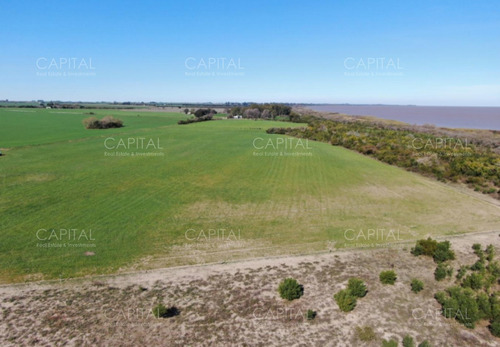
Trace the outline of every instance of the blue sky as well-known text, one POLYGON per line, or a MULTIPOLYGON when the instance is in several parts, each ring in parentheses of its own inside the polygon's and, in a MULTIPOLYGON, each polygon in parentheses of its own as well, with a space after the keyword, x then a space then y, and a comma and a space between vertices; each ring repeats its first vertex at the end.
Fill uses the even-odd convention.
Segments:
POLYGON ((0 13, 0 99, 19 100, 43 99, 48 100, 206 102, 247 101, 268 102, 369 103, 441 105, 500 106, 500 1, 325 1, 84 1, 20 1, 3 1, 0 13))

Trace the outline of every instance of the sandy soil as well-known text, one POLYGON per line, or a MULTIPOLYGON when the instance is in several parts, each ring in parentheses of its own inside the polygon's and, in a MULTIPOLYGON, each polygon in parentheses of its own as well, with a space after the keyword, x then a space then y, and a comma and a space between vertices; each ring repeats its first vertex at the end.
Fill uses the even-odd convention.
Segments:
MULTIPOLYGON (((0 286, 0 305, 2 317, 0 324, 0 345, 5 346, 33 345, 42 346, 64 345, 85 346, 174 346, 178 345, 199 346, 380 346, 382 338, 395 338, 400 341, 405 334, 411 334, 418 343, 427 338, 434 346, 500 346, 500 340, 490 335, 486 324, 479 324, 475 330, 467 329, 453 320, 444 318, 439 311, 440 307, 433 297, 434 293, 451 285, 452 280, 436 282, 433 277, 435 266, 431 258, 413 256, 409 252, 410 245, 400 244, 390 248, 336 251, 319 255, 267 258, 230 263, 160 269, 126 274, 69 280, 0 286), (344 313, 339 310, 332 295, 346 286, 347 280, 354 275, 365 280, 369 291, 352 312, 344 313), (275 289, 284 277, 294 277, 304 285, 304 296, 292 302, 282 300, 275 289), (168 306, 174 305, 181 311, 177 317, 156 319, 151 313, 151 308, 161 300, 168 306), (382 285, 378 279, 379 271, 393 268, 399 276, 395 286, 382 285), (371 326, 378 337, 370 342, 361 342, 356 333, 356 326, 371 326), (418 294, 411 292, 409 283, 413 277, 424 281, 425 289, 418 294), (309 308, 317 311, 317 318, 309 322, 303 317, 309 308)), ((493 244, 500 251, 499 231, 449 237, 458 258, 453 264, 456 270, 460 264, 472 264, 475 260, 471 247, 472 243, 493 244)))

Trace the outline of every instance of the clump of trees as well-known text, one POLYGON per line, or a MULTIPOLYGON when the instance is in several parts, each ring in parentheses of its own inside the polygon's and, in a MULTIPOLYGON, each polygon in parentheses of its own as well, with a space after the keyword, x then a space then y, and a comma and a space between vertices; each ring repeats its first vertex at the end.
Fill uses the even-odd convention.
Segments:
POLYGON ((291 278, 286 278, 279 284, 278 291, 281 297, 284 299, 291 301, 300 298, 303 294, 303 286, 298 283, 295 279, 291 278))
POLYGON ((497 293, 492 287, 500 278, 500 266, 494 258, 495 254, 493 246, 489 244, 484 251, 479 243, 472 246, 474 252, 478 257, 478 261, 470 266, 461 266, 456 277, 456 281, 455 285, 441 292, 435 293, 435 298, 442 306, 442 312, 445 317, 455 319, 462 324, 469 328, 474 328, 477 322, 481 320, 490 320, 489 329, 493 335, 500 337, 500 301, 497 293))
POLYGON ((455 259, 455 253, 450 248, 450 242, 448 241, 437 242, 437 241, 430 238, 426 239, 428 240, 423 239, 417 241, 415 247, 411 248, 411 253, 416 256, 423 255, 432 257, 436 263, 441 263, 446 261, 455 259))
MULTIPOLYGON (((208 108, 206 109, 199 109, 193 112, 194 116, 196 117, 185 120, 179 120, 178 123, 179 125, 187 124, 212 120, 215 114, 217 114, 217 111, 213 109, 208 108)), ((187 108, 186 110, 185 108, 185 114, 186 112, 187 108)))
POLYGON ((242 114, 243 118, 256 119, 275 119, 281 116, 289 118, 292 113, 292 108, 288 105, 273 103, 269 104, 252 104, 246 107, 240 106, 236 106, 229 109, 228 113, 228 117, 233 117, 242 114))
POLYGON ((100 120, 95 117, 90 117, 83 120, 82 122, 86 129, 101 129, 118 128, 123 127, 123 121, 112 116, 106 116, 100 120))
POLYGON ((205 109, 198 109, 194 112, 194 116, 197 118, 199 118, 203 117, 207 115, 211 115, 213 117, 216 113, 217 115, 217 111, 213 109, 207 108, 205 109))

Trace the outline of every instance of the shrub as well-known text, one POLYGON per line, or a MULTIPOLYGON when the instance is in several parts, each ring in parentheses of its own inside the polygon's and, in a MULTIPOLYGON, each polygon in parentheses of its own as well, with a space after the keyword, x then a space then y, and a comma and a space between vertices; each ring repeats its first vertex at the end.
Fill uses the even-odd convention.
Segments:
POLYGON ((397 278, 397 276, 395 272, 391 270, 387 270, 389 271, 382 271, 379 276, 380 281, 384 284, 389 284, 393 285, 395 282, 397 278))
POLYGON ((362 327, 357 326, 356 329, 356 334, 359 340, 366 342, 371 341, 373 341, 376 337, 375 333, 372 327, 368 326, 362 327))
POLYGON ((491 316, 493 320, 500 320, 500 303, 496 294, 492 294, 489 299, 490 303, 491 311, 491 316))
POLYGON ((497 279, 500 277, 500 266, 497 261, 490 261, 490 262, 486 268, 489 273, 497 279))
POLYGON ((348 289, 345 289, 338 292, 334 295, 334 298, 337 304, 342 311, 347 312, 351 311, 355 308, 357 301, 356 302, 356 297, 352 295, 348 289))
POLYGON ((348 282, 348 289, 353 296, 360 298, 365 296, 367 292, 367 290, 366 286, 362 280, 357 278, 350 278, 348 282))
POLYGON ((436 293, 435 298, 442 306, 442 312, 445 317, 455 319, 462 324, 469 328, 474 328, 477 321, 481 318, 477 302, 474 296, 474 292, 469 288, 451 287, 446 290, 447 294, 441 293, 436 293))
POLYGON ((415 343, 412 337, 408 335, 406 335, 403 339, 402 344, 403 342, 403 347, 415 347, 415 343))
POLYGON ((152 309, 152 311, 153 315, 157 318, 168 318, 176 316, 180 314, 180 311, 174 306, 167 308, 164 304, 160 303, 152 309))
POLYGON ((447 273, 446 271, 446 267, 442 264, 438 264, 438 265, 434 273, 434 276, 436 281, 440 281, 444 279, 445 278, 447 273))
POLYGON ((486 267, 484 261, 480 260, 477 261, 477 262, 473 264, 470 268, 473 271, 484 271, 486 267))
POLYGON ((393 340, 388 340, 390 341, 384 340, 382 342, 382 346, 385 347, 398 347, 398 345, 397 341, 393 340))
POLYGON ((112 116, 106 116, 100 121, 101 127, 101 129, 116 128, 124 127, 123 126, 123 122, 119 119, 115 118, 112 116))
POLYGON ((468 269, 468 267, 464 265, 460 267, 457 273, 456 278, 459 280, 463 278, 463 277, 466 273, 468 269))
POLYGON ((415 247, 411 249, 411 253, 416 256, 423 255, 429 256, 433 256, 435 251, 437 248, 437 241, 433 240, 429 237, 427 240, 421 239, 423 240, 417 240, 416 245, 415 247))
POLYGON ((417 279, 412 279, 411 284, 411 290, 416 293, 421 292, 419 291, 423 290, 424 286, 423 282, 417 279))
POLYGON ((419 347, 432 347, 430 343, 426 340, 422 341, 418 346, 419 347))
POLYGON ((492 319, 492 313, 490 300, 487 294, 483 293, 479 293, 476 298, 479 311, 479 316, 480 314, 481 319, 492 319))
POLYGON ((86 129, 100 129, 100 121, 95 117, 91 117, 84 119, 82 122, 86 129))
POLYGON ((217 112, 215 110, 211 109, 207 108, 209 109, 199 109, 194 112, 194 114, 196 118, 200 118, 204 116, 209 115, 217 114, 217 112))
POLYGON ((492 321, 488 327, 490 331, 494 336, 499 337, 500 337, 500 320, 498 319, 493 321, 492 321))
POLYGON ((454 260, 455 256, 454 252, 450 249, 450 242, 448 241, 438 242, 433 256, 434 261, 438 263, 444 262, 448 260, 454 260))
POLYGON ((477 273, 473 273, 469 275, 463 280, 462 286, 465 288, 472 288, 470 289, 476 290, 481 289, 483 284, 483 277, 481 274, 477 273))
POLYGON ((317 316, 317 312, 313 310, 309 309, 306 314, 307 321, 308 320, 312 320, 317 316))
POLYGON ((279 284, 278 291, 281 297, 290 301, 296 299, 300 298, 303 294, 303 286, 298 283, 295 279, 291 278, 287 278, 284 280, 279 284))
POLYGON ((426 240, 417 240, 415 247, 411 248, 411 253, 416 256, 423 255, 432 257, 436 263, 440 263, 449 260, 455 259, 455 254, 450 248, 450 242, 448 241, 439 242, 439 243, 435 240, 429 238, 426 240))
POLYGON ((486 249, 487 257, 487 259, 490 263, 494 258, 495 253, 494 249, 493 245, 488 245, 486 249))
POLYGON ((112 116, 106 116, 101 120, 96 119, 98 118, 93 117, 87 118, 82 121, 82 122, 86 129, 101 129, 118 128, 123 127, 123 122, 119 119, 115 118, 112 116))
POLYGON ((180 125, 188 124, 193 123, 207 121, 209 121, 213 119, 213 114, 208 114, 195 118, 190 118, 186 120, 179 120, 178 123, 180 125))

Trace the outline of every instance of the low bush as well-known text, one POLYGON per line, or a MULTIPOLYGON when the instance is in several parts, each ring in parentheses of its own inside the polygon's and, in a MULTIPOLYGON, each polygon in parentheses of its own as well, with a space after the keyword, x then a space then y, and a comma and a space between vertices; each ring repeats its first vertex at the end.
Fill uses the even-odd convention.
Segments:
POLYGON ((462 286, 465 288, 470 288, 474 290, 477 290, 482 288, 483 284, 483 276, 479 273, 473 273, 469 275, 463 280, 462 286))
POLYGON ((376 336, 374 331, 372 327, 368 326, 362 327, 357 326, 356 329, 356 335, 358 339, 365 342, 372 341, 376 339, 376 336))
POLYGON ((411 253, 416 256, 423 255, 432 257, 436 263, 439 263, 455 259, 454 251, 450 249, 451 245, 449 241, 438 242, 430 238, 427 239, 417 240, 415 247, 411 248, 411 253))
POLYGON ((157 318, 168 318, 176 316, 180 314, 180 311, 174 306, 167 308, 164 304, 160 303, 152 309, 152 311, 153 315, 157 318))
POLYGON ((469 267, 464 265, 460 267, 457 273, 456 277, 458 280, 462 279, 465 274, 467 273, 468 268, 469 267))
POLYGON ((355 307, 357 303, 356 298, 354 295, 352 295, 348 289, 345 289, 338 292, 334 295, 334 298, 337 304, 342 311, 347 312, 352 311, 355 307))
POLYGON ((435 298, 442 306, 442 312, 445 317, 449 318, 453 318, 468 328, 474 328, 476 323, 481 317, 477 301, 474 295, 474 291, 469 288, 451 287, 446 289, 446 293, 442 292, 436 293, 435 298))
POLYGON ((492 261, 494 257, 495 253, 493 245, 489 244, 486 249, 487 259, 488 261, 492 261))
POLYGON ((485 293, 479 293, 477 296, 476 300, 478 305, 479 313, 481 319, 492 319, 492 313, 490 300, 489 296, 485 293))
POLYGON ((492 334, 497 337, 500 337, 500 319, 499 319, 492 321, 488 327, 491 333, 492 334))
POLYGON ((295 279, 291 278, 286 278, 279 284, 278 291, 280 295, 282 298, 290 301, 296 299, 300 298, 303 294, 303 286, 298 283, 295 279))
POLYGON ((419 344, 418 347, 432 347, 430 343, 426 340, 425 340, 419 344))
POLYGON ((433 255, 433 258, 436 263, 441 263, 450 260, 454 260, 455 258, 455 253, 450 249, 450 245, 451 246, 449 241, 444 241, 438 243, 435 251, 433 255))
POLYGON ((365 296, 367 292, 367 290, 366 286, 362 280, 357 278, 350 278, 348 282, 348 289, 353 296, 360 298, 365 296))
POLYGON ((421 292, 419 291, 423 290, 424 286, 423 282, 417 279, 412 279, 411 284, 411 290, 416 293, 421 292))
POLYGON ((426 240, 425 239, 419 240, 417 240, 416 245, 416 246, 411 249, 411 253, 416 256, 423 255, 430 256, 432 257, 437 248, 437 241, 430 238, 430 237, 426 240))
POLYGON ((385 347, 398 347, 398 344, 396 340, 392 340, 386 341, 388 340, 383 340, 382 342, 382 346, 385 347))
POLYGON ((115 118, 112 116, 106 116, 100 121, 101 127, 101 129, 116 128, 118 128, 123 127, 123 123, 122 120, 115 118))
POLYGON ((397 276, 395 272, 391 270, 387 270, 389 271, 382 271, 379 276, 380 281, 384 284, 388 284, 393 285, 395 282, 397 278, 397 276))
POLYGON ((447 273, 446 271, 446 267, 442 264, 438 264, 434 272, 434 276, 436 281, 440 281, 444 279, 445 278, 447 273))
POLYGON ((90 117, 83 120, 82 122, 86 129, 101 129, 118 128, 123 127, 123 121, 112 116, 105 116, 103 119, 99 120, 95 117, 90 117))
POLYGON ((443 263, 439 263, 434 273, 435 279, 438 281, 440 281, 447 277, 451 277, 453 273, 453 268, 450 266, 443 263))
POLYGON ((485 264, 484 260, 478 260, 477 262, 473 264, 470 268, 472 271, 484 271, 486 267, 485 264))
POLYGON ((204 115, 197 118, 190 118, 186 120, 179 120, 178 123, 179 125, 195 123, 198 122, 209 121, 213 119, 213 115, 211 114, 206 114, 208 115, 204 115))
POLYGON ((316 315, 317 317, 317 312, 313 310, 309 309, 306 314, 306 316, 307 320, 311 320, 315 319, 316 315))
POLYGON ((403 338, 402 345, 403 343, 403 347, 415 347, 415 343, 413 338, 411 336, 407 335, 403 338))

